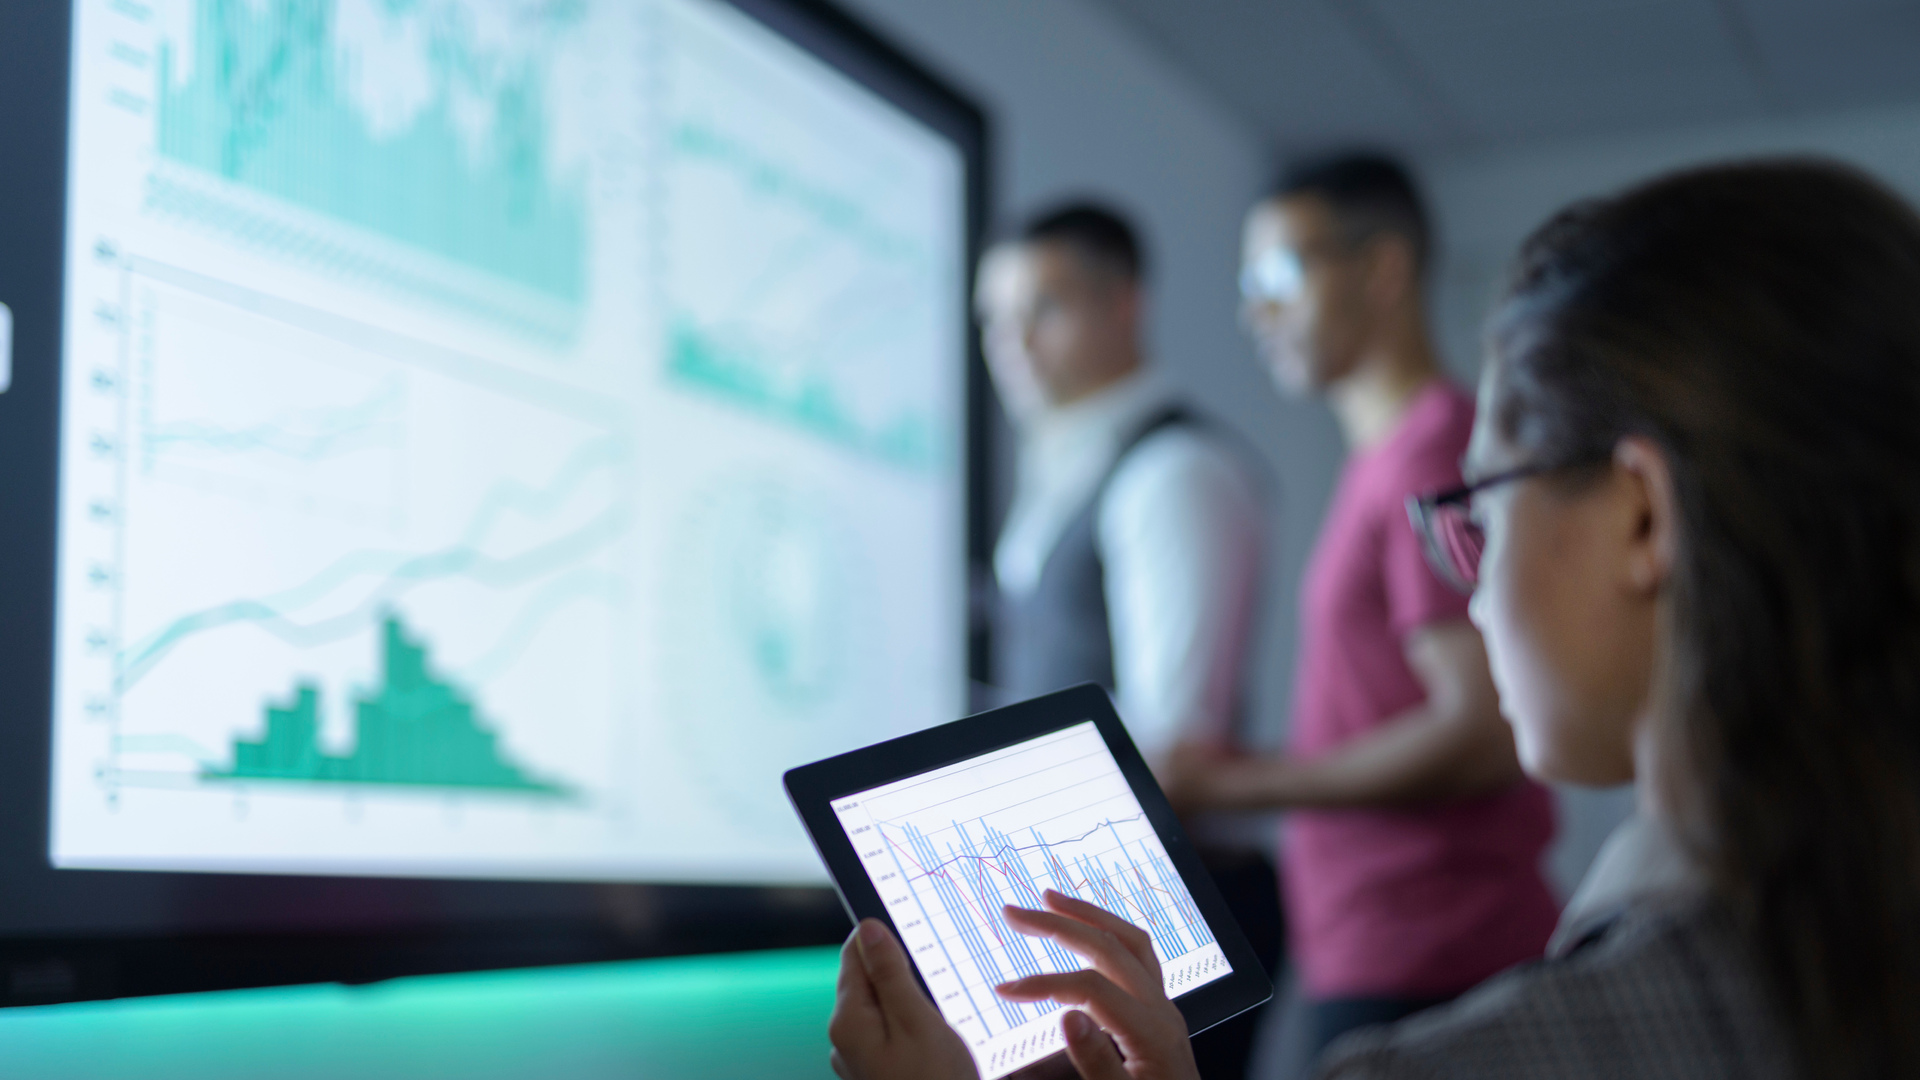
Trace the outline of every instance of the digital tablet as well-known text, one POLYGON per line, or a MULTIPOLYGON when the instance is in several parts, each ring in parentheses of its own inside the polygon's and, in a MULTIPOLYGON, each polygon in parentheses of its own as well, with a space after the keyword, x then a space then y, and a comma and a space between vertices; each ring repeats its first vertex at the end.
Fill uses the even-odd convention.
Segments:
POLYGON ((884 919, 905 944, 923 986, 973 1053, 983 1080, 994 1080, 1037 1065, 1065 1050, 1057 1004, 1005 1002, 992 988, 1015 978, 1090 966, 1049 940, 1018 934, 1003 920, 1003 904, 1040 908, 1040 893, 1048 887, 1098 905, 1149 931, 1168 992, 1194 1034, 1268 1000, 1272 985, 1102 689, 1090 683, 790 770, 784 783, 852 918, 884 919))

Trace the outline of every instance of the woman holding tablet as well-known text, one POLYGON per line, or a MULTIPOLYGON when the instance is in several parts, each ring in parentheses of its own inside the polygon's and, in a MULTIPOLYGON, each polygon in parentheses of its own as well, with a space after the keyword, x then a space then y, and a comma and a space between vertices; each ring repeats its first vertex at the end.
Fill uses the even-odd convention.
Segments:
MULTIPOLYGON (((1451 1005, 1340 1042, 1321 1066, 1332 1077, 1920 1076, 1920 217, 1880 186, 1847 168, 1777 161, 1685 172, 1561 214, 1526 241, 1493 319, 1465 488, 1423 499, 1417 516, 1439 569, 1468 588, 1523 763, 1536 778, 1591 785, 1636 783, 1642 814, 1611 841, 1563 919, 1548 960, 1502 974, 1451 1005)), ((1094 971, 1008 992, 1045 993, 1089 1011, 1112 1041, 1075 1009, 1062 1019, 1073 1060, 1086 1077, 1192 1077, 1179 1020, 1124 935, 1088 910, 1048 898, 1049 912, 1009 918, 1090 958, 1094 971)), ((844 1077, 967 1076, 972 1063, 910 978, 894 979, 885 927, 848 948, 832 1033, 844 1077)))

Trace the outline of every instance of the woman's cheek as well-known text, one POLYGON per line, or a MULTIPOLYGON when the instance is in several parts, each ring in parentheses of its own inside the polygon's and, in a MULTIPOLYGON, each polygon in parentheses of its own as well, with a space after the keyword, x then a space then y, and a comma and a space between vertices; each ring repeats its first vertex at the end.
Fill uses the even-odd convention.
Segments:
POLYGON ((1481 584, 1470 601, 1469 616, 1482 635, 1488 654, 1491 674, 1498 694, 1502 716, 1513 729, 1517 754, 1525 772, 1536 777, 1551 769, 1554 742, 1549 726, 1550 703, 1554 696, 1541 683, 1544 673, 1540 667, 1537 644, 1528 634, 1529 621, 1517 605, 1527 599, 1515 585, 1499 542, 1490 544, 1482 564, 1481 584))
POLYGON ((1474 594, 1469 611, 1471 620, 1481 633, 1487 650, 1490 671, 1499 699, 1501 715, 1514 730, 1516 748, 1523 766, 1531 773, 1533 740, 1525 722, 1526 710, 1520 706, 1526 695, 1521 678, 1509 659, 1512 654, 1507 642, 1507 625, 1500 615, 1496 589, 1483 579, 1483 584, 1474 594))

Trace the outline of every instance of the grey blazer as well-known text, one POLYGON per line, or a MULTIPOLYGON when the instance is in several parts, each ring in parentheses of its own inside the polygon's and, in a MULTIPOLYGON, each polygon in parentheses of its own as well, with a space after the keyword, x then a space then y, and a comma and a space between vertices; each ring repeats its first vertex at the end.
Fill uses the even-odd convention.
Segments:
POLYGON ((1779 1025, 1759 992, 1757 974, 1728 922, 1699 899, 1683 904, 1640 903, 1584 936, 1564 954, 1505 972, 1449 1005, 1425 1012, 1393 1026, 1359 1031, 1335 1043, 1321 1063, 1322 1080, 1535 1080, 1711 1080, 1719 1077, 1788 1080, 1795 1075, 1779 1025))

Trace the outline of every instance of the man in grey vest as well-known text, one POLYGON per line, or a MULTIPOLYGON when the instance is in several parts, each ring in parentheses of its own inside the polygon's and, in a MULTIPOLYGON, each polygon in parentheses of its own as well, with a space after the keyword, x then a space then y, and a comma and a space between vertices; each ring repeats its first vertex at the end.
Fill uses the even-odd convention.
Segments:
MULTIPOLYGON (((976 301, 990 373, 1019 439, 1017 489, 994 555, 1001 610, 994 629, 994 683, 1013 700, 1092 680, 1109 687, 1134 740, 1151 760, 1183 740, 1229 745, 1240 713, 1248 646, 1260 589, 1264 523, 1260 484, 1228 434, 1184 404, 1145 367, 1142 347, 1143 259, 1134 231, 1118 214, 1081 202, 1049 210, 984 255, 977 280, 976 301)), ((1244 852, 1210 861, 1247 929, 1272 969, 1278 953, 1278 901, 1270 860, 1244 852)), ((1256 1023, 1248 1017, 1229 1030, 1202 1036, 1194 1045, 1209 1080, 1242 1076, 1256 1023)))

